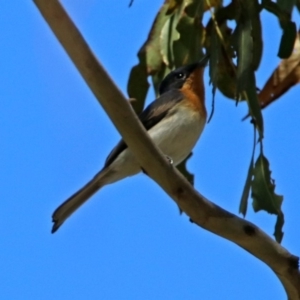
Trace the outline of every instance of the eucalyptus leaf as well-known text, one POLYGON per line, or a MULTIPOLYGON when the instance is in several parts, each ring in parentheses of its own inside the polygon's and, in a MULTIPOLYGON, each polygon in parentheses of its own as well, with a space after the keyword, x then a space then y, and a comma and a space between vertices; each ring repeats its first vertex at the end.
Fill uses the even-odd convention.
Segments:
POLYGON ((281 59, 289 58, 293 51, 294 47, 295 40, 297 35, 297 30, 296 25, 294 22, 290 21, 289 22, 285 22, 283 26, 283 31, 281 39, 279 48, 278 55, 281 59))
POLYGON ((280 242, 283 234, 282 229, 284 221, 284 217, 282 212, 281 207, 283 200, 283 196, 275 194, 275 181, 271 177, 271 173, 268 160, 261 152, 255 164, 253 175, 253 179, 251 184, 253 203, 253 208, 255 212, 263 210, 271 214, 274 214, 278 216, 277 222, 275 228, 275 237, 278 242, 280 242))

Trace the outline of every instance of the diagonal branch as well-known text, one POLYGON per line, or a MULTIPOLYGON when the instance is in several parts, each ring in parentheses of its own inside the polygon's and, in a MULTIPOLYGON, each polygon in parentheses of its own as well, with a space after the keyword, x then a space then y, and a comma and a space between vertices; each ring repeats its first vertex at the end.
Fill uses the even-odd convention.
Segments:
POLYGON ((162 153, 152 142, 126 99, 98 61, 79 32, 61 5, 57 0, 34 0, 36 5, 73 62, 100 103, 134 154, 141 165, 147 172, 151 178, 157 182, 192 220, 201 227, 235 243, 265 263, 272 269, 283 285, 290 300, 300 299, 300 275, 298 267, 299 258, 291 254, 255 225, 228 212, 208 200, 194 189, 182 175, 166 161, 162 153))

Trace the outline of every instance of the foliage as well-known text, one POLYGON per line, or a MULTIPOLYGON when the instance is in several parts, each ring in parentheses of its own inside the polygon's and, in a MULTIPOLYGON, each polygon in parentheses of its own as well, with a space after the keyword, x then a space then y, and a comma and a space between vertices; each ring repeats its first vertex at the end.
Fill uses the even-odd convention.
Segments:
MULTIPOLYGON (((209 73, 211 82, 213 86, 213 92, 217 89, 228 98, 237 101, 247 101, 250 117, 258 135, 255 134, 254 147, 240 204, 240 213, 246 215, 249 194, 253 200, 253 207, 255 211, 263 210, 278 216, 274 235, 277 241, 281 241, 283 234, 282 229, 284 221, 284 216, 281 207, 283 197, 275 194, 275 183, 271 176, 269 163, 263 152, 264 124, 261 110, 277 99, 293 86, 299 82, 300 74, 300 37, 297 33, 296 26, 291 17, 294 7, 300 10, 299 1, 291 0, 278 0, 274 2, 270 0, 233 0, 226 5, 220 0, 166 0, 157 14, 145 43, 138 52, 139 63, 131 69, 128 84, 128 96, 137 100, 132 103, 136 111, 141 111, 149 88, 148 76, 151 76, 154 88, 157 93, 159 84, 167 73, 174 68, 199 60, 204 52, 210 54, 209 73), (261 91, 257 91, 255 73, 259 67, 263 52, 262 26, 260 16, 264 10, 272 14, 277 18, 282 31, 282 35, 278 50, 278 56, 283 59, 280 64, 270 77, 261 91), (210 16, 208 22, 204 25, 204 14, 210 16), (254 150, 256 143, 260 144, 259 151, 254 150), (234 21, 235 26, 230 27, 228 21, 234 21), (259 152, 255 163, 254 164, 255 152, 259 152)), ((179 169, 192 183, 193 175, 188 172, 183 164, 179 169)))

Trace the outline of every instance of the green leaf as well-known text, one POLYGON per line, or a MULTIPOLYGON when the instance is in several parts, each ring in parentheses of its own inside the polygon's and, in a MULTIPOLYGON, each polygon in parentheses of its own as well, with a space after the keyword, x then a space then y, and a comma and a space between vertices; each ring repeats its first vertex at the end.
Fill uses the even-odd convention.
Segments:
POLYGON ((238 54, 237 63, 237 81, 238 81, 237 85, 238 93, 245 91, 249 84, 248 79, 253 71, 252 61, 253 59, 253 49, 252 26, 250 17, 247 11, 247 7, 245 4, 249 2, 247 0, 242 7, 243 7, 240 17, 238 21, 237 28, 236 28, 238 40, 237 50, 238 54))
POLYGON ((162 29, 166 22, 170 19, 170 15, 166 15, 169 8, 169 4, 165 3, 161 8, 156 17, 150 31, 147 39, 144 44, 138 52, 139 64, 133 67, 130 73, 127 89, 130 98, 134 98, 138 101, 136 101, 132 104, 138 113, 142 110, 149 86, 147 79, 148 75, 154 74, 162 69, 163 62, 161 54, 161 46, 160 37, 162 29))
POLYGON ((207 121, 208 124, 210 122, 213 116, 215 107, 215 100, 216 90, 216 86, 214 85, 212 85, 212 98, 211 111, 207 121))
POLYGON ((168 4, 168 7, 167 14, 171 14, 177 9, 179 8, 177 7, 180 7, 183 1, 184 0, 169 0, 165 2, 169 3, 168 4))
POLYGON ((177 23, 177 19, 175 14, 173 14, 165 23, 162 29, 160 39, 161 44, 160 49, 162 58, 165 65, 170 66, 172 67, 174 62, 173 45, 174 41, 179 39, 179 34, 176 29, 177 23))
POLYGON ((152 81, 155 92, 158 97, 158 93, 159 87, 162 81, 167 74, 170 73, 171 69, 165 65, 163 65, 160 71, 152 75, 152 81))
POLYGON ((252 25, 252 29, 253 47, 253 57, 252 61, 253 69, 256 70, 258 69, 262 57, 263 47, 262 32, 260 16, 260 10, 259 5, 257 1, 253 1, 252 5, 250 7, 250 12, 249 10, 252 25))
POLYGON ((283 24, 283 32, 278 53, 278 56, 283 59, 290 57, 293 51, 295 41, 297 34, 297 30, 296 25, 293 21, 288 21, 283 24))
POLYGON ((280 8, 282 10, 290 14, 292 13, 292 10, 297 1, 298 0, 276 0, 277 4, 280 8))
POLYGON ((289 21, 290 19, 290 18, 289 14, 281 9, 276 3, 271 1, 272 0, 262 0, 262 7, 268 11, 276 16, 280 22, 289 21))
POLYGON ((129 96, 130 98, 134 98, 136 100, 131 102, 131 104, 134 109, 136 113, 140 113, 143 109, 144 105, 144 101, 147 95, 148 90, 149 88, 149 84, 147 79, 148 75, 146 69, 146 64, 144 60, 140 60, 140 63, 132 68, 130 74, 127 87, 129 96))
POLYGON ((240 61, 238 65, 238 72, 241 72, 239 76, 242 76, 243 72, 248 69, 257 70, 259 66, 261 60, 263 47, 262 34, 261 22, 260 17, 260 9, 259 4, 257 0, 246 0, 240 3, 242 4, 237 12, 237 26, 235 31, 233 35, 233 43, 239 55, 240 61))
POLYGON ((256 86, 254 70, 258 65, 260 60, 256 58, 256 62, 254 62, 254 42, 252 32, 253 21, 252 16, 256 9, 253 5, 253 0, 246 0, 241 2, 241 9, 239 17, 237 22, 236 35, 238 40, 236 44, 237 44, 237 51, 238 55, 237 62, 237 95, 246 93, 246 98, 249 108, 250 113, 255 122, 257 128, 261 139, 263 138, 263 120, 260 107, 257 96, 256 91, 256 86))
POLYGON ((160 51, 163 61, 168 67, 173 68, 174 64, 174 62, 173 43, 180 38, 179 32, 176 29, 179 21, 182 16, 185 5, 184 1, 180 6, 177 7, 177 8, 171 16, 165 23, 161 31, 160 38, 160 51))
POLYGON ((242 213, 245 218, 247 212, 248 200, 251 187, 252 180, 254 171, 254 157, 256 145, 256 131, 254 126, 254 140, 252 153, 250 163, 248 170, 247 176, 244 187, 240 203, 239 209, 239 213, 242 213))
POLYGON ((262 7, 275 15, 278 19, 281 27, 283 31, 279 48, 278 55, 281 59, 287 58, 290 56, 293 50, 294 44, 296 37, 297 33, 297 29, 295 23, 291 21, 291 13, 295 4, 298 8, 298 1, 294 0, 277 0, 277 3, 275 3, 270 0, 262 0, 262 7))
POLYGON ((177 26, 177 30, 179 34, 180 38, 174 42, 174 47, 173 45, 174 52, 175 66, 177 67, 197 61, 199 59, 201 52, 201 42, 203 31, 202 25, 197 18, 191 18, 187 16, 183 16, 180 20, 177 26))
POLYGON ((185 12, 187 15, 188 16, 193 18, 197 16, 199 16, 202 20, 202 16, 205 10, 205 1, 193 0, 188 0, 186 5, 185 12))
POLYGON ((283 213, 280 213, 277 218, 277 220, 275 226, 274 234, 275 238, 278 243, 281 243, 284 233, 282 230, 284 223, 284 217, 283 213))
POLYGON ((239 213, 242 213, 245 218, 247 212, 248 200, 251 187, 252 178, 253 174, 253 158, 252 156, 248 170, 248 172, 244 187, 242 195, 240 202, 239 211, 239 213))
POLYGON ((264 210, 272 214, 279 214, 281 210, 281 206, 283 199, 283 197, 275 194, 275 185, 273 180, 271 177, 271 172, 269 168, 269 163, 266 157, 261 153, 258 158, 255 164, 254 171, 254 177, 252 181, 252 189, 253 207, 255 212, 260 210, 264 210))
POLYGON ((253 179, 251 184, 252 192, 253 204, 253 208, 255 212, 263 210, 271 214, 274 214, 278 216, 274 234, 277 241, 280 242, 283 235, 282 231, 282 227, 284 222, 284 218, 281 209, 282 202, 283 200, 283 196, 277 195, 275 192, 275 183, 271 176, 271 172, 269 167, 269 163, 266 157, 261 152, 255 164, 253 175, 253 179))
MULTIPOLYGON (((209 46, 210 59, 209 64, 209 72, 210 80, 213 85, 218 88, 223 95, 231 99, 236 99, 237 88, 236 87, 236 68, 234 64, 229 56, 234 54, 229 52, 227 47, 225 51, 220 41, 220 39, 215 29, 213 23, 210 23, 213 25, 209 30, 209 37, 207 39, 209 46)), ((225 41, 229 41, 230 37, 228 28, 225 24, 220 28, 225 41)))
POLYGON ((253 71, 248 78, 248 85, 246 89, 247 101, 250 113, 254 121, 254 123, 259 133, 259 139, 262 140, 263 138, 264 127, 263 123, 263 119, 259 102, 257 94, 255 76, 253 71))

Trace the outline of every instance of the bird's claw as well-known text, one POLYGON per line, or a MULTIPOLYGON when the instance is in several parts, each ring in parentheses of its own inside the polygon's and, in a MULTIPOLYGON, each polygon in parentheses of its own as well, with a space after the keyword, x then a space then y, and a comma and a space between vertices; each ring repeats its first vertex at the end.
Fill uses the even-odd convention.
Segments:
POLYGON ((166 156, 166 158, 170 164, 171 165, 173 165, 174 162, 172 158, 168 156, 166 156))

